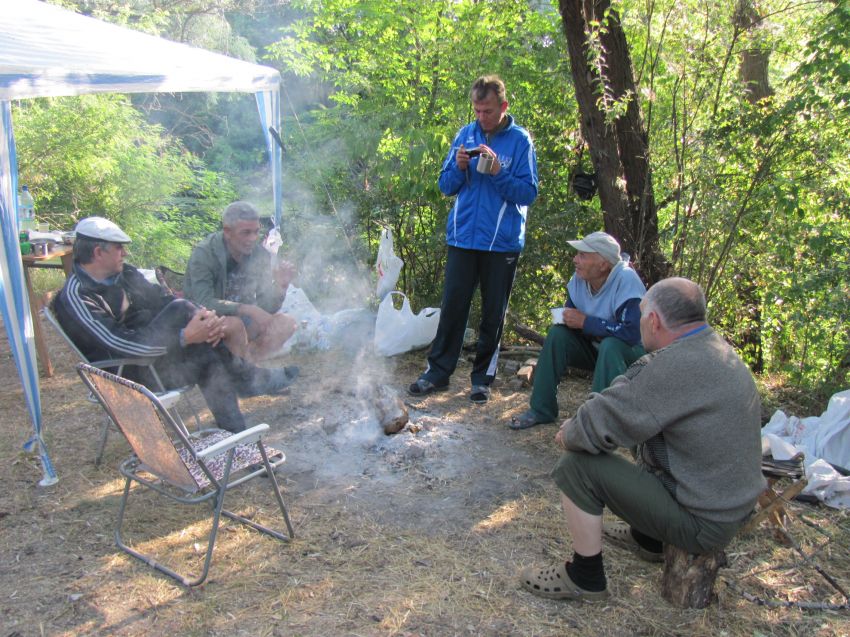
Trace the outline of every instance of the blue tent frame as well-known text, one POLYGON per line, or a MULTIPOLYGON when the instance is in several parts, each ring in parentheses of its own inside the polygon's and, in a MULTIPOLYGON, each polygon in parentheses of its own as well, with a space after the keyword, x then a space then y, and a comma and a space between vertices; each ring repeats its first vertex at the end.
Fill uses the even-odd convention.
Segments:
POLYGON ((270 161, 275 225, 280 226, 282 210, 281 174, 282 152, 270 133, 270 127, 280 130, 280 75, 277 70, 166 40, 90 18, 36 0, 17 0, 3 8, 3 22, 0 28, 0 253, 0 309, 32 422, 34 435, 23 445, 26 450, 38 450, 44 473, 40 486, 55 484, 58 478, 44 441, 39 382, 34 341, 33 321, 26 289, 18 237, 17 208, 18 176, 11 106, 11 101, 36 97, 63 96, 102 92, 128 93, 149 92, 251 92, 255 94, 270 161))

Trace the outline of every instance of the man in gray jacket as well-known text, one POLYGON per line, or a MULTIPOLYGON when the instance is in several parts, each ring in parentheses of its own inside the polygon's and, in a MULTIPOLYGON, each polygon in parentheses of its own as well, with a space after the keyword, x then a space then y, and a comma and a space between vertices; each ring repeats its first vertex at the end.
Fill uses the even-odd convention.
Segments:
POLYGON ((194 248, 187 266, 184 288, 185 297, 226 317, 238 317, 245 324, 248 340, 240 354, 244 358, 256 362, 275 355, 297 328, 293 317, 278 312, 285 297, 287 288, 295 273, 292 263, 281 261, 272 269, 269 253, 258 243, 260 227, 259 213, 253 205, 242 200, 229 204, 223 213, 222 230, 211 234, 194 248))
POLYGON ((602 559, 602 537, 634 550, 647 561, 661 561, 664 542, 694 553, 704 553, 726 546, 744 522, 766 484, 761 473, 760 402, 751 373, 729 345, 706 324, 705 298, 698 285, 684 278, 670 278, 653 285, 641 303, 641 337, 648 354, 637 361, 606 390, 584 403, 573 418, 565 421, 554 439, 565 451, 551 474, 562 492, 561 499, 574 549, 572 560, 544 568, 527 567, 520 572, 520 585, 534 594, 553 599, 596 600, 607 598, 607 585, 602 559), (603 526, 602 512, 606 506, 630 526, 603 526), (614 453, 618 447, 634 449, 636 464, 614 453))

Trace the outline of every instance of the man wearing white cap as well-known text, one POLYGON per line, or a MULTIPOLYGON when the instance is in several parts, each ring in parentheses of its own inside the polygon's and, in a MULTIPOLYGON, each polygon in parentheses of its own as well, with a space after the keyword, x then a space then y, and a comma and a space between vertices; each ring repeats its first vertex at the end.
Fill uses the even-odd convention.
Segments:
MULTIPOLYGON (((213 312, 166 293, 160 286, 149 283, 135 267, 124 263, 130 238, 114 223, 102 217, 89 217, 77 223, 74 250, 74 271, 53 303, 53 309, 63 329, 87 358, 94 360, 147 357, 158 357, 157 370, 167 388, 198 383, 219 428, 237 432, 246 427, 238 405, 238 395, 248 396, 279 391, 289 383, 282 371, 256 368, 234 358, 220 342, 227 339, 227 324, 213 312)), ((150 381, 141 369, 127 367, 124 375, 147 385, 150 381)))
POLYGON ((615 377, 625 372, 628 366, 645 353, 640 343, 640 302, 647 290, 633 268, 621 257, 619 243, 606 232, 593 232, 582 239, 567 242, 578 251, 574 258, 575 272, 568 284, 568 299, 561 318, 563 322, 550 327, 536 367, 529 409, 511 420, 509 428, 524 429, 540 424, 554 422, 558 416, 557 385, 569 366, 593 370, 592 392, 602 392, 615 377))

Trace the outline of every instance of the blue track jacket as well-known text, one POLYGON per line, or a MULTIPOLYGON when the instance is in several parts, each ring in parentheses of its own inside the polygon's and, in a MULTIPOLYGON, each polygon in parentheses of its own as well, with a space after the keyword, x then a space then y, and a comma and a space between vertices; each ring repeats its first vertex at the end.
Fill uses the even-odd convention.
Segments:
POLYGON ((525 243, 525 226, 528 208, 536 198, 538 191, 536 156, 530 135, 525 129, 515 124, 513 117, 508 114, 508 125, 493 136, 489 142, 477 121, 468 124, 459 131, 445 160, 438 181, 440 190, 447 196, 456 196, 455 203, 448 217, 446 239, 448 245, 460 248, 497 252, 520 252, 525 243), (461 143, 467 150, 485 143, 497 153, 502 170, 495 176, 478 173, 476 169, 479 157, 471 158, 467 171, 460 171, 454 159, 461 143))

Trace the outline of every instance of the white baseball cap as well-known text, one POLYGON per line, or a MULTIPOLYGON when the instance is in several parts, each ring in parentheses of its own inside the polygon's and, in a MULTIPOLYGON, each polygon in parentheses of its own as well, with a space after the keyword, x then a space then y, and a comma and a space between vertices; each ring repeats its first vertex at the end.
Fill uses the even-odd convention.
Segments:
POLYGON ((621 260, 620 251, 620 245, 612 236, 604 232, 599 231, 590 234, 579 240, 573 240, 567 241, 571 246, 582 252, 592 252, 597 253, 612 265, 616 265, 621 260))
POLYGON ((96 240, 122 244, 131 242, 130 237, 125 233, 121 229, 118 225, 111 221, 102 217, 92 216, 79 221, 75 229, 75 233, 76 237, 82 237, 96 240))

